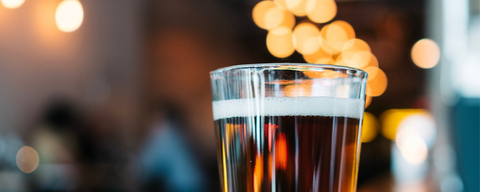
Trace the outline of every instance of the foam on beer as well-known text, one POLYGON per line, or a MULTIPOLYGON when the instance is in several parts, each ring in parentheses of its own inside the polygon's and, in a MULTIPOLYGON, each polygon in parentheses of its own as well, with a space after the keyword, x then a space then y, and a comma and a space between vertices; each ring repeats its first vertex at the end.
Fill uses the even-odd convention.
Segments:
POLYGON ((360 99, 332 98, 333 97, 289 97, 279 98, 270 97, 266 98, 240 99, 216 101, 213 102, 213 116, 215 120, 233 117, 262 116, 339 116, 353 118, 360 118, 363 113, 364 101, 360 99))

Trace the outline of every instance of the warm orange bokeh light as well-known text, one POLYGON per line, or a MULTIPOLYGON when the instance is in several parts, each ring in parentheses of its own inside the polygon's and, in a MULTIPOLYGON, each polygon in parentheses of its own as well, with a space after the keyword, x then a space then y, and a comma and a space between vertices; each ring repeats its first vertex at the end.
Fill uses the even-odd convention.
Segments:
POLYGON ((370 105, 372 101, 372 97, 367 95, 366 97, 365 104, 365 109, 370 105))
POLYGON ((346 43, 348 41, 355 38, 355 33, 353 27, 348 23, 344 21, 336 21, 332 23, 328 25, 330 26, 326 29, 326 41, 332 48, 335 53, 338 53, 342 51, 344 46, 346 43))
POLYGON ((315 53, 320 47, 320 42, 318 39, 320 32, 318 28, 314 25, 310 23, 300 23, 300 24, 296 26, 293 32, 293 37, 292 39, 293 45, 298 52, 302 54, 307 54, 307 55, 315 53))
POLYGON ((333 19, 335 16, 337 12, 337 8, 336 4, 334 0, 307 0, 306 7, 306 12, 309 19, 317 23, 325 23, 333 19))
POLYGON ((287 10, 282 10, 284 11, 284 15, 283 20, 276 28, 281 27, 286 27, 290 29, 293 29, 296 23, 295 16, 287 10))
POLYGON ((275 4, 283 9, 287 10, 288 9, 287 6, 286 1, 288 0, 273 0, 275 4))
POLYGON ((359 51, 354 54, 350 61, 350 65, 349 66, 356 68, 361 69, 365 68, 370 62, 372 58, 373 54, 369 52, 365 51, 359 51))
POLYGON ((306 4, 307 0, 285 0, 286 2, 286 6, 293 14, 297 16, 302 17, 306 15, 306 4))
POLYGON ((332 55, 326 52, 322 49, 318 49, 315 53, 307 55, 306 54, 302 55, 306 62, 310 63, 321 64, 333 64, 332 57, 332 55))
POLYGON ((370 56, 370 60, 368 64, 362 68, 365 69, 368 67, 374 67, 378 68, 379 64, 378 63, 377 57, 376 59, 375 55, 371 54, 370 56))
POLYGON ((422 39, 415 43, 416 44, 412 47, 411 56, 413 61, 418 67, 427 69, 430 68, 434 67, 438 62, 440 58, 440 50, 438 46, 433 40, 427 39, 422 39))
POLYGON ((386 76, 384 72, 380 69, 376 67, 368 67, 364 70, 369 74, 367 82, 367 87, 366 91, 368 96, 372 96, 374 97, 382 95, 385 91, 387 87, 388 81, 386 76))
POLYGON ((343 52, 352 51, 352 52, 365 51, 371 52, 371 50, 369 46, 366 42, 362 40, 357 38, 358 39, 352 39, 346 42, 343 48, 343 52))
POLYGON ((281 133, 276 140, 275 149, 275 161, 276 168, 278 168, 286 170, 287 164, 287 154, 288 156, 287 149, 286 138, 284 133, 281 133))
POLYGON ((270 53, 276 57, 280 58, 284 58, 290 56, 295 50, 293 46, 292 39, 292 31, 286 27, 281 27, 270 31, 269 32, 267 36, 266 41, 267 47, 270 53))
POLYGON ((256 160, 255 158, 254 176, 254 190, 255 192, 259 192, 261 189, 261 185, 263 180, 263 176, 264 170, 263 171, 264 165, 263 160, 263 156, 257 155, 256 160))
POLYGON ((269 9, 265 14, 264 20, 265 28, 266 29, 272 29, 277 27, 280 26, 285 18, 285 13, 289 13, 282 9, 277 6, 274 7, 269 9))
POLYGON ((261 1, 253 8, 252 15, 254 21, 257 26, 264 29, 271 29, 277 27, 281 24, 284 19, 284 10, 280 8, 272 1, 261 1))
POLYGON ((327 53, 331 54, 335 54, 335 50, 331 47, 327 40, 327 35, 328 29, 330 25, 330 24, 324 26, 323 27, 320 32, 319 41, 322 49, 327 53))

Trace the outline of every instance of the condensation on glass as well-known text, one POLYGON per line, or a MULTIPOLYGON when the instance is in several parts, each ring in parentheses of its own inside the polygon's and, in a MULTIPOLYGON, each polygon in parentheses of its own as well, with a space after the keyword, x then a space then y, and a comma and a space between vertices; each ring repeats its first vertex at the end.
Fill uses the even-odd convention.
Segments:
POLYGON ((367 75, 364 71, 352 68, 328 65, 300 64, 264 64, 240 65, 219 69, 211 72, 211 79, 213 98, 213 112, 218 150, 218 159, 222 191, 246 191, 250 192, 271 191, 299 191, 346 192, 355 191, 360 149, 360 137, 364 106, 367 75))

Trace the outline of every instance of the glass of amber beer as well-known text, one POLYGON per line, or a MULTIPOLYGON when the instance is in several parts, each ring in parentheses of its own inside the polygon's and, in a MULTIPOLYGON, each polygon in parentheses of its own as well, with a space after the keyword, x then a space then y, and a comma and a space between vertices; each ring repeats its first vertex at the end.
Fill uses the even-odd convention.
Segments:
POLYGON ((210 72, 213 97, 213 113, 218 149, 218 159, 222 190, 226 192, 264 192, 268 191, 297 192, 356 192, 356 185, 360 147, 361 129, 364 107, 367 73, 358 69, 333 65, 299 64, 282 63, 284 64, 263 64, 241 65, 223 68, 210 72))

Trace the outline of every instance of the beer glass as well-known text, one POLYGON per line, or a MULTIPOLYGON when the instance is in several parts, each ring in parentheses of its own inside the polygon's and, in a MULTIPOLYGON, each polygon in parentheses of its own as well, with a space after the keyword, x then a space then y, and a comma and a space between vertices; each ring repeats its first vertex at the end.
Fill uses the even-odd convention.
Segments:
POLYGON ((356 186, 360 148, 361 129, 364 107, 367 73, 361 70, 342 66, 309 64, 285 64, 264 64, 238 65, 219 69, 210 73, 213 96, 213 114, 218 150, 218 159, 222 190, 226 192, 294 191, 299 192, 317 191, 322 192, 356 192, 356 186))

